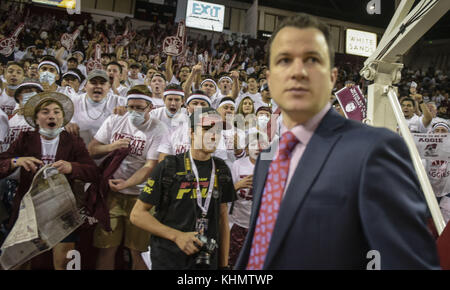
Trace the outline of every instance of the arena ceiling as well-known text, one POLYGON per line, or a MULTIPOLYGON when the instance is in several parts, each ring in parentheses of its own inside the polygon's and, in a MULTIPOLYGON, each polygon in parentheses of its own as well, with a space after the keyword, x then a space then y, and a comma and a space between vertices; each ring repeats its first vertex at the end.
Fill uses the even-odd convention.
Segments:
MULTIPOLYGON (((384 28, 387 27, 394 13, 395 5, 395 0, 381 0, 381 14, 377 14, 369 15, 366 10, 367 3, 371 0, 259 0, 259 5, 293 11, 302 12, 324 17, 373 26, 384 28)), ((447 13, 425 36, 426 40, 450 38, 450 12, 447 13)), ((241 2, 253 3, 253 0, 237 0, 241 2)), ((416 0, 414 6, 421 1, 416 0)))

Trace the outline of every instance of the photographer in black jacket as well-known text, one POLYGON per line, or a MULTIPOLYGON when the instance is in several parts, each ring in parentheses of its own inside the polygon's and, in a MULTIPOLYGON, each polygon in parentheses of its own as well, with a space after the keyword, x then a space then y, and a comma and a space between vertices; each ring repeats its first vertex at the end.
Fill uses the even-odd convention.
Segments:
POLYGON ((235 192, 230 172, 224 161, 210 155, 215 151, 221 135, 222 125, 222 119, 214 109, 208 108, 203 108, 196 111, 190 116, 191 128, 191 151, 174 156, 168 156, 154 169, 132 211, 130 219, 132 223, 152 233, 151 244, 151 251, 152 269, 214 269, 228 267, 229 237, 228 212, 227 203, 235 200, 235 192), (152 216, 148 211, 156 205, 156 216, 152 216), (201 190, 201 197, 196 195, 201 190))

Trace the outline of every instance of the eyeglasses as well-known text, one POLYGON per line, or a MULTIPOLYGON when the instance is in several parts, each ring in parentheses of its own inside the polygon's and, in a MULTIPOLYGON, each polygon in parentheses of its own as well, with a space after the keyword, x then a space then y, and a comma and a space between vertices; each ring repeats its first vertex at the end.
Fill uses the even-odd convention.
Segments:
POLYGON ((129 111, 143 112, 150 106, 152 105, 150 104, 144 107, 140 106, 125 106, 125 108, 129 111))

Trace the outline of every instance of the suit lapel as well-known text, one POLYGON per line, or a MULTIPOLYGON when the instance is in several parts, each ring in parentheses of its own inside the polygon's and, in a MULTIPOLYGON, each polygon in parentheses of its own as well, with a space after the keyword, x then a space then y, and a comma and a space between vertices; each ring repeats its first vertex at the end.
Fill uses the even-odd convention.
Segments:
POLYGON ((282 243, 298 210, 308 193, 311 186, 320 172, 334 146, 339 139, 341 135, 334 131, 346 121, 331 109, 325 116, 309 142, 295 171, 282 201, 265 262, 265 268, 269 265, 282 243))

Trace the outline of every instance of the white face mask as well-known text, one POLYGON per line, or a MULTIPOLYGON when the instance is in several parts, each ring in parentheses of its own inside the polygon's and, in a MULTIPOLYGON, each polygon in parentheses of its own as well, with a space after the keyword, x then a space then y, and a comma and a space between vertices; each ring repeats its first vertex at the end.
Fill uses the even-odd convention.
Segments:
POLYGON ((106 102, 107 97, 106 97, 101 100, 97 102, 93 100, 88 96, 86 96, 87 101, 92 105, 94 106, 94 107, 104 103, 106 102))
POLYGON ((16 90, 18 88, 18 84, 17 86, 8 85, 7 88, 11 90, 16 90))
POLYGON ((169 118, 173 118, 176 114, 178 112, 174 113, 171 113, 166 107, 165 109, 166 113, 169 118))
POLYGON ((29 93, 23 93, 22 96, 22 105, 26 105, 24 104, 32 97, 38 93, 36 92, 31 92, 29 93))
POLYGON ((39 79, 41 83, 48 83, 50 86, 54 84, 56 80, 56 75, 48 71, 44 71, 46 72, 40 73, 40 79, 39 79))
POLYGON ((39 131, 40 134, 48 138, 50 138, 52 139, 58 136, 64 129, 63 127, 59 127, 61 128, 54 129, 50 129, 40 128, 39 131))
POLYGON ((132 124, 137 127, 138 126, 142 125, 145 121, 145 112, 142 112, 130 111, 128 117, 132 124))
POLYGON ((261 129, 262 126, 262 128, 266 127, 270 119, 269 117, 265 115, 260 115, 262 116, 258 116, 257 123, 258 121, 258 125, 261 129))

